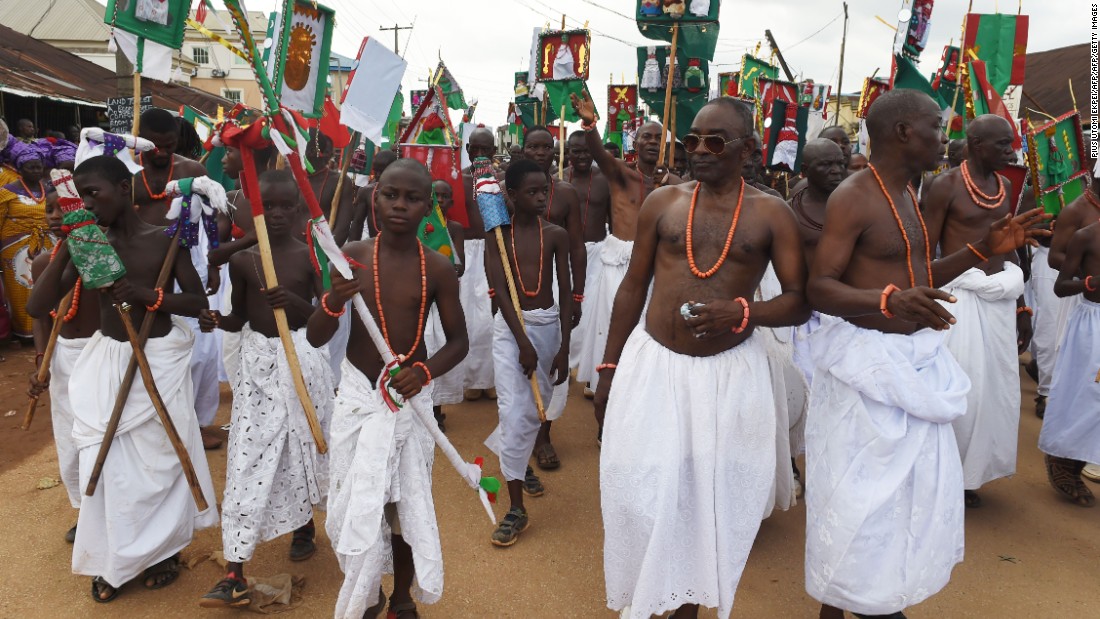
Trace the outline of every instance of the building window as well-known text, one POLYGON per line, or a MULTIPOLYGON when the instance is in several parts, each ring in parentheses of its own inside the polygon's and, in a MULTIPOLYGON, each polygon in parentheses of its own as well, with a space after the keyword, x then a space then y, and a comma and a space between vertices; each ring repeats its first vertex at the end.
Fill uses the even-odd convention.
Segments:
POLYGON ((194 47, 192 50, 192 57, 195 62, 200 65, 206 65, 210 63, 210 59, 209 48, 205 47, 194 47))
POLYGON ((242 102, 243 96, 242 90, 238 89, 222 89, 221 93, 223 97, 235 103, 239 103, 242 102))
POLYGON ((240 56, 233 54, 234 62, 233 64, 243 66, 249 64, 248 61, 240 56))

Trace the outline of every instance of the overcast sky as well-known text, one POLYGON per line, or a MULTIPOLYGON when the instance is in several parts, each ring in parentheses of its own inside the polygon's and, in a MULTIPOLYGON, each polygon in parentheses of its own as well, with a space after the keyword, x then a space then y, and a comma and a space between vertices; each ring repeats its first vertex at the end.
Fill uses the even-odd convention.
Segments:
MULTIPOLYGON (((650 44, 638 31, 632 16, 637 2, 629 0, 321 0, 336 11, 337 24, 333 44, 334 51, 354 58, 363 36, 378 36, 389 48, 393 46, 393 32, 379 32, 379 26, 415 25, 414 30, 399 33, 400 51, 409 63, 403 89, 424 88, 429 69, 433 69, 441 55, 470 99, 479 99, 475 121, 494 126, 506 123, 507 104, 513 98, 512 73, 527 68, 532 28, 550 24, 559 29, 563 12, 570 27, 578 27, 587 21, 592 33, 591 78, 588 82, 600 110, 604 109, 609 75, 634 83, 636 71, 636 47, 650 44)), ((721 34, 715 60, 711 64, 712 74, 739 69, 742 54, 764 41, 764 30, 770 28, 796 78, 836 85, 843 25, 841 0, 726 0, 720 10, 721 34)), ((876 15, 896 24, 902 0, 849 0, 849 28, 844 71, 843 92, 858 92, 863 80, 878 68, 881 76, 889 72, 893 30, 876 19, 876 15)), ((1028 51, 1040 51, 1089 41, 1089 3, 1079 0, 1022 0, 1023 12, 1031 15, 1028 51)), ((958 44, 966 0, 937 0, 932 17, 932 30, 920 67, 925 75, 937 69, 943 47, 952 39, 958 44)), ((974 0, 974 12, 1017 11, 1017 1, 974 0)), ((279 3, 274 0, 244 0, 247 9, 269 11, 279 3)), ((766 41, 761 54, 768 57, 766 41)))

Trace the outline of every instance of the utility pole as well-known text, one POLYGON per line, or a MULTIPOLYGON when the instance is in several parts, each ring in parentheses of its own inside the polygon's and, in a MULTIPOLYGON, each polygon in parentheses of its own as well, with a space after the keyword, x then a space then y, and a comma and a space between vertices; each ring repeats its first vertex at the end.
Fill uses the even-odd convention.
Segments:
POLYGON ((400 55, 399 50, 399 43, 398 39, 399 35, 399 31, 404 30, 410 30, 414 27, 412 26, 403 27, 396 24, 392 27, 380 27, 380 31, 387 31, 392 30, 394 33, 394 52, 396 55, 400 55))
POLYGON ((793 75, 785 61, 781 52, 770 29, 765 30, 765 35, 783 70, 788 81, 794 82, 795 80, 793 75))

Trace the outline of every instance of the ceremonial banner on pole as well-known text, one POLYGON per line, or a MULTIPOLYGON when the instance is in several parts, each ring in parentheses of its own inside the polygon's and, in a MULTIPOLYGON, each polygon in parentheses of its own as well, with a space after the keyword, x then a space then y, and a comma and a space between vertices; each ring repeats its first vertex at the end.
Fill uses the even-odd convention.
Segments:
POLYGON ((719 74, 718 96, 740 97, 739 87, 740 77, 740 72, 725 72, 719 74))
POLYGON ((1027 131, 1027 156, 1037 206, 1054 215, 1058 215, 1062 209, 1088 189, 1090 171, 1082 168, 1085 157, 1080 116, 1077 112, 1072 112, 1027 131))
POLYGON ((466 109, 468 105, 465 100, 463 91, 459 84, 441 59, 434 75, 435 82, 441 90, 447 107, 458 110, 466 109))
POLYGON ((744 54, 742 61, 742 67, 739 73, 739 81, 738 88, 739 96, 754 99, 758 98, 758 92, 756 86, 757 79, 762 78, 767 78, 774 79, 778 77, 778 68, 760 59, 744 54))
POLYGON ((341 112, 342 122, 376 144, 381 143, 396 98, 400 96, 401 81, 407 66, 406 62, 374 38, 368 37, 363 39, 353 70, 349 76, 341 112))
POLYGON ((432 88, 400 138, 399 152, 402 158, 412 158, 424 164, 430 171, 434 180, 442 180, 452 187, 454 205, 450 214, 451 218, 464 226, 468 226, 465 198, 465 189, 462 184, 460 144, 450 120, 441 86, 432 88))
POLYGON ((685 54, 710 61, 714 59, 717 42, 720 30, 719 25, 720 0, 693 0, 687 1, 639 0, 635 11, 638 28, 642 35, 649 39, 671 42, 673 37, 673 27, 678 24, 678 48, 683 50, 685 54))
MULTIPOLYGON (((676 134, 679 139, 689 132, 690 125, 695 116, 709 99, 709 63, 705 59, 689 57, 678 50, 672 76, 672 95, 675 101, 676 127, 676 134)), ((639 97, 653 110, 662 109, 665 102, 666 86, 670 78, 668 74, 670 46, 650 46, 637 48, 638 72, 642 77, 638 90, 639 97)))
POLYGON ((914 0, 910 12, 910 16, 906 26, 899 28, 895 38, 894 55, 899 54, 914 60, 918 58, 926 46, 931 29, 931 18, 934 0, 914 0))
POLYGON ((264 51, 264 60, 268 77, 276 94, 284 107, 301 112, 304 116, 316 118, 321 116, 327 84, 331 41, 334 24, 334 11, 309 0, 284 0, 283 9, 273 13, 271 31, 273 44, 264 51))
POLYGON ((579 119, 572 107, 570 99, 571 95, 589 95, 585 81, 589 78, 591 44, 589 32, 585 30, 569 30, 567 31, 546 31, 541 33, 538 40, 537 79, 549 98, 548 108, 553 109, 559 117, 564 109, 564 121, 576 123, 579 119))
POLYGON ((1025 60, 1029 22, 1029 16, 1023 15, 995 14, 967 14, 966 19, 966 29, 962 48, 967 51, 968 57, 970 51, 985 63, 989 83, 999 96, 1003 96, 1010 84, 1020 85, 1024 84, 1025 60))
POLYGON ((1021 148, 1022 144, 1021 138, 1017 129, 1017 120, 1012 117, 1000 96, 989 82, 987 76, 985 62, 978 60, 973 60, 969 63, 970 69, 970 91, 975 117, 987 114, 995 114, 1005 119, 1013 128, 1014 140, 1012 149, 1017 150, 1021 148))
POLYGON ((190 0, 108 0, 103 21, 116 28, 173 49, 179 49, 183 46, 185 23, 188 17, 190 0))
POLYGON ((891 89, 889 81, 881 78, 873 78, 867 77, 864 82, 857 109, 857 117, 862 119, 866 118, 867 112, 871 104, 880 96, 891 89))

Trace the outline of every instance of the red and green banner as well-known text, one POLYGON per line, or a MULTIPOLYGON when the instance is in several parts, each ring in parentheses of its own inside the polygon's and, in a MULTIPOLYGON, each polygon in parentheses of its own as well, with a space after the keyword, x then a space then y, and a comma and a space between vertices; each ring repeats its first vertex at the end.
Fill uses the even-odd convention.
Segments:
POLYGON ((1013 128, 1014 137, 1013 150, 1019 149, 1022 144, 1021 138, 1017 129, 1017 124, 994 87, 989 82, 987 76, 987 68, 984 62, 979 60, 972 60, 969 64, 969 86, 975 117, 987 114, 995 114, 1005 119, 1013 128))
POLYGON ((418 232, 418 237, 424 246, 446 256, 453 264, 456 259, 452 240, 450 236, 445 218, 437 200, 435 200, 432 207, 421 223, 418 232))
POLYGON ((739 97, 739 80, 740 72, 725 72, 718 75, 719 80, 718 91, 719 96, 739 97))
POLYGON ((1020 85, 1024 84, 1025 60, 1029 23, 1029 16, 1005 14, 967 14, 965 24, 965 34, 962 48, 966 51, 968 58, 971 52, 986 63, 986 71, 989 83, 999 96, 1003 95, 1010 84, 1020 85))

